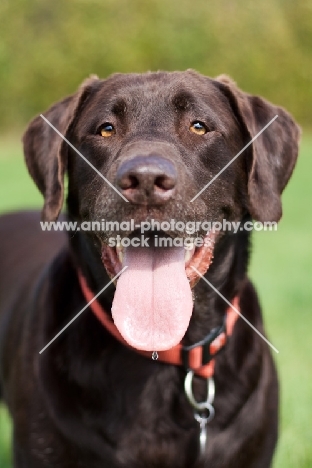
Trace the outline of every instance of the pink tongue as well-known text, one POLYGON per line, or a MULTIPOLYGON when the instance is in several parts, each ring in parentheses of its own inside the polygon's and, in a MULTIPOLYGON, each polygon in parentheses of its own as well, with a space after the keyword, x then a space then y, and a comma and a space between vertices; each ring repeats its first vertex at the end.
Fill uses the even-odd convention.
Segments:
POLYGON ((116 326, 124 338, 129 344, 137 349, 149 351, 157 351, 166 350, 178 344, 186 332, 192 312, 193 305, 191 289, 185 272, 184 255, 184 249, 174 247, 166 248, 142 247, 136 248, 130 247, 125 250, 123 266, 128 267, 118 280, 112 308, 112 315, 116 326))

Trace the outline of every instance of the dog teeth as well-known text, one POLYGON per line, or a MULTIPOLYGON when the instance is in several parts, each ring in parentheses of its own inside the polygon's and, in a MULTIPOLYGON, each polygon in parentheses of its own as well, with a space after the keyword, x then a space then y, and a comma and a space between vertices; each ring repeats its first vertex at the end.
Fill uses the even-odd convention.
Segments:
POLYGON ((192 246, 189 247, 191 248, 185 249, 185 264, 187 264, 191 259, 193 255, 195 250, 194 245, 192 246))
POLYGON ((123 247, 119 244, 117 244, 116 248, 116 252, 119 260, 122 265, 123 262, 123 247))
MULTIPOLYGON (((185 258, 184 256, 185 264, 186 264, 190 261, 194 254, 195 250, 195 249, 194 245, 189 245, 187 249, 185 249, 185 258)), ((117 256, 121 264, 123 263, 124 252, 124 248, 121 244, 117 244, 116 246, 116 250, 117 256)))

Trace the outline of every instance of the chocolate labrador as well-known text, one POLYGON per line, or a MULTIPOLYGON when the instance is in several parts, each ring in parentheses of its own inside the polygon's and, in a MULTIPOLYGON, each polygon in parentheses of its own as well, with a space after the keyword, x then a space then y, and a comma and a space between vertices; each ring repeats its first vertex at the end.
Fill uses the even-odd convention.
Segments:
POLYGON ((280 196, 293 171, 298 151, 299 129, 288 113, 261 98, 244 93, 226 75, 211 79, 190 70, 184 72, 113 75, 103 81, 94 76, 86 80, 76 93, 59 102, 31 122, 23 138, 27 168, 44 197, 41 227, 36 211, 4 215, 0 222, 1 293, 1 375, 1 393, 13 418, 14 468, 201 468, 265 468, 271 466, 278 430, 278 381, 269 346, 265 339, 257 294, 246 275, 249 255, 251 221, 278 222, 282 213, 280 196), (57 221, 63 205, 65 175, 68 179, 66 218, 68 233, 58 231, 49 223, 57 221))

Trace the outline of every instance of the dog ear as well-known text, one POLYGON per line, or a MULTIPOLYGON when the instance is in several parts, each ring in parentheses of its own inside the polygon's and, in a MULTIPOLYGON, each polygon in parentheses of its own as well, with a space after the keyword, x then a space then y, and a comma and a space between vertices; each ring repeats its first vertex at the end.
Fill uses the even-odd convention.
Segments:
MULTIPOLYGON (((30 122, 23 137, 24 151, 26 163, 30 174, 44 197, 44 206, 42 212, 42 220, 52 221, 56 220, 62 208, 64 196, 64 175, 67 165, 67 157, 68 145, 43 118, 39 115, 30 122)), ((100 81, 96 76, 92 76, 84 81, 76 93, 55 104, 43 114, 48 121, 64 136, 66 137, 78 113, 86 102, 91 93, 96 89, 100 81)))
POLYGON ((230 101, 231 106, 247 137, 246 143, 253 138, 277 115, 276 120, 259 135, 251 145, 251 160, 247 159, 248 175, 248 186, 249 210, 254 219, 261 221, 278 221, 282 216, 281 194, 291 176, 298 154, 298 145, 301 131, 290 115, 282 108, 273 105, 261 97, 250 95, 241 91, 229 77, 222 75, 217 77, 215 83, 230 101))

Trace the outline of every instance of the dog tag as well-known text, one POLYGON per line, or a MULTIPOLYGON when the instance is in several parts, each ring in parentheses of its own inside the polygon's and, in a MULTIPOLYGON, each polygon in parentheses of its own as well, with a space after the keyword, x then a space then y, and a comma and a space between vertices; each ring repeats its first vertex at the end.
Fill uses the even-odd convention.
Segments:
POLYGON ((202 417, 197 413, 195 413, 194 416, 200 427, 199 441, 200 449, 200 455, 204 455, 205 453, 207 438, 207 432, 206 428, 209 418, 203 417, 202 417))
POLYGON ((201 456, 205 454, 207 438, 207 434, 206 427, 209 422, 213 419, 215 412, 214 408, 212 404, 214 400, 215 392, 215 388, 214 379, 211 377, 207 379, 207 396, 206 401, 198 402, 193 395, 192 384, 194 373, 192 370, 189 370, 185 378, 184 386, 186 395, 189 401, 195 410, 194 415, 195 420, 199 423, 200 429, 199 439, 200 451, 201 456))

